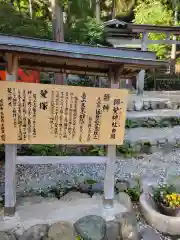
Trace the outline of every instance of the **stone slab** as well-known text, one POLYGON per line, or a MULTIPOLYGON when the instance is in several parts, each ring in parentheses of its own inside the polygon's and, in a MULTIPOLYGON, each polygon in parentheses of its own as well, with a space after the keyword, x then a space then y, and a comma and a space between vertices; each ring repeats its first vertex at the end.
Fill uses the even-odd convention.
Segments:
POLYGON ((98 195, 95 195, 91 198, 87 195, 86 199, 83 195, 82 199, 80 193, 78 198, 76 193, 75 199, 72 197, 71 199, 59 200, 55 198, 50 198, 46 199, 46 198, 35 197, 23 198, 17 205, 17 209, 16 213, 14 217, 3 217, 0 221, 0 231, 5 231, 11 229, 17 229, 18 227, 18 232, 23 232, 30 227, 37 224, 48 224, 50 225, 56 222, 61 221, 67 221, 73 224, 79 219, 85 216, 94 214, 95 215, 103 217, 106 221, 110 221, 115 219, 115 215, 122 213, 127 211, 127 209, 117 201, 114 202, 114 207, 110 209, 104 209, 103 204, 102 196, 98 195))

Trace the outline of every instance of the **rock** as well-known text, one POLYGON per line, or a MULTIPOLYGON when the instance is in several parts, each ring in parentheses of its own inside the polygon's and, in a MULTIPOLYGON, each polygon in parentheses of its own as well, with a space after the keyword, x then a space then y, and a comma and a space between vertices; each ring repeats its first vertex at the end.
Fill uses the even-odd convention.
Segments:
POLYGON ((178 103, 174 102, 172 102, 172 109, 174 110, 178 109, 178 103))
POLYGON ((123 240, 139 240, 141 239, 140 235, 138 231, 137 225, 137 221, 135 215, 133 213, 129 212, 127 212, 117 215, 116 216, 116 220, 119 221, 120 225, 120 235, 122 239, 123 240))
POLYGON ((115 185, 115 186, 119 192, 123 192, 125 190, 130 187, 130 185, 128 181, 124 180, 117 180, 116 184, 115 185))
POLYGON ((156 105, 158 105, 157 108, 160 109, 164 109, 165 105, 165 103, 164 102, 160 102, 156 105))
POLYGON ((153 110, 157 109, 157 102, 154 101, 150 101, 150 109, 153 110))
POLYGON ((24 231, 25 231, 24 227, 20 224, 17 224, 16 226, 11 229, 8 230, 8 234, 12 234, 12 235, 16 236, 17 239, 19 239, 22 234, 23 236, 24 231))
POLYGON ((80 199, 87 199, 91 197, 87 194, 86 193, 82 193, 74 191, 71 191, 69 192, 62 197, 61 196, 61 200, 66 201, 74 201, 80 199))
POLYGON ((137 188, 138 184, 136 179, 130 179, 128 180, 129 182, 129 187, 132 188, 137 188))
POLYGON ((0 232, 0 240, 16 240, 16 239, 15 235, 11 234, 9 234, 5 232, 1 231, 3 232, 0 232))
POLYGON ((117 199, 119 202, 121 204, 125 206, 130 213, 133 209, 133 205, 130 198, 128 194, 124 192, 121 192, 117 194, 117 199))
POLYGON ((0 184, 0 195, 4 195, 5 191, 5 185, 4 184, 0 184))
POLYGON ((107 228, 106 233, 107 231, 106 236, 105 240, 119 240, 120 238, 120 226, 119 222, 115 221, 108 221, 106 224, 106 230, 107 228))
POLYGON ((104 191, 104 184, 102 183, 97 183, 92 185, 92 189, 91 189, 95 194, 95 192, 98 193, 103 193, 104 191))
POLYGON ((144 110, 148 110, 150 107, 150 102, 148 101, 144 101, 143 104, 143 108, 144 110))
POLYGON ((135 152, 140 153, 142 149, 142 145, 143 144, 136 142, 133 147, 135 151, 135 152))
POLYGON ((19 239, 20 240, 42 240, 42 239, 47 237, 48 233, 48 228, 49 228, 47 224, 38 224, 36 225, 31 227, 27 229, 19 239))
POLYGON ((134 107, 136 111, 141 111, 143 107, 143 101, 141 100, 137 100, 136 102, 135 100, 134 107))
POLYGON ((80 191, 80 192, 85 193, 87 193, 91 191, 93 193, 103 193, 104 191, 104 184, 102 183, 97 183, 91 184, 83 183, 79 185, 80 191))
POLYGON ((75 239, 75 234, 74 229, 71 223, 62 221, 55 223, 50 226, 48 234, 48 240, 60 240, 58 239, 65 240, 70 240, 75 239))
POLYGON ((172 109, 172 105, 171 101, 166 101, 164 104, 164 108, 167 109, 172 109))
POLYGON ((168 139, 166 138, 162 138, 157 140, 157 145, 161 147, 162 146, 163 146, 167 145, 168 141, 168 139))
POLYGON ((129 101, 127 105, 127 111, 133 111, 134 109, 134 103, 131 101, 129 101))
POLYGON ((142 240, 161 240, 161 238, 159 234, 152 228, 148 226, 148 227, 143 228, 143 230, 141 230, 140 235, 141 233, 142 240))
POLYGON ((102 217, 94 215, 88 215, 78 220, 74 225, 75 228, 78 234, 85 240, 102 240, 105 238, 106 232, 106 223, 104 219, 102 217))

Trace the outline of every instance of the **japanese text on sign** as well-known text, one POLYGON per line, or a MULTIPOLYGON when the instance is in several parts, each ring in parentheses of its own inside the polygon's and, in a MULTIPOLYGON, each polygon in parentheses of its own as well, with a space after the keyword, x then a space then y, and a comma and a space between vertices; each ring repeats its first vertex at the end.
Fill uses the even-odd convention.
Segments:
POLYGON ((111 89, 105 89, 64 86, 50 85, 43 85, 6 82, 2 82, 0 85, 0 143, 15 144, 104 144, 119 145, 123 143, 127 97, 127 90, 111 89))

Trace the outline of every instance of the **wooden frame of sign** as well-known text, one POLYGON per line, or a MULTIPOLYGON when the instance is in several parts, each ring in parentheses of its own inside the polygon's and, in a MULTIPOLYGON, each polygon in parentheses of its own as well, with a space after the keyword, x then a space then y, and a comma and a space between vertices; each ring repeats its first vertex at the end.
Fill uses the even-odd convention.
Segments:
MULTIPOLYGON (((136 51, 134 50, 129 50, 109 48, 103 48, 88 46, 65 43, 58 43, 36 39, 22 38, 10 36, 0 35, 0 65, 6 66, 7 72, 7 81, 16 81, 18 67, 29 69, 79 74, 98 75, 100 76, 108 74, 109 80, 109 87, 119 89, 119 77, 124 76, 128 74, 132 75, 137 74, 142 68, 146 69, 152 66, 163 66, 168 63, 161 61, 156 61, 156 57, 154 53, 136 51)), ((113 207, 114 191, 114 180, 116 157, 116 146, 117 142, 108 142, 106 157, 68 157, 26 156, 17 156, 17 146, 11 137, 11 142, 5 142, 5 215, 14 216, 16 204, 16 164, 72 164, 86 163, 90 164, 99 163, 106 164, 106 167, 104 183, 104 207, 113 207)), ((1 120, 1 139, 4 133, 2 120, 1 120)), ((6 83, 2 82, 1 84, 2 88, 6 83)), ((1 119, 5 119, 4 118, 1 112, 1 119)), ((121 137, 121 145, 123 139, 121 137)), ((105 142, 100 144, 106 144, 105 142)))
MULTIPOLYGON (((5 165, 5 213, 8 215, 13 215, 15 211, 16 199, 16 169, 17 159, 17 153, 16 155, 17 147, 12 143, 22 144, 33 144, 33 130, 30 134, 29 140, 27 132, 26 141, 24 137, 19 138, 20 129, 17 128, 17 121, 15 128, 13 118, 13 95, 10 96, 8 91, 15 89, 14 93, 18 99, 19 88, 26 98, 26 109, 29 100, 28 93, 32 90, 33 93, 40 93, 45 87, 48 91, 51 85, 40 85, 17 83, 8 83, 11 81, 15 81, 17 74, 18 58, 10 54, 7 54, 7 60, 8 64, 7 73, 7 78, 8 82, 3 82, 1 85, 0 95, 1 101, 3 98, 5 125, 9 127, 5 130, 6 142, 9 142, 5 146, 5 154, 6 158, 5 165)), ((105 116, 101 123, 103 128, 99 134, 102 135, 100 144, 104 144, 110 141, 116 141, 116 143, 122 144, 124 133, 125 115, 127 99, 127 90, 116 90, 116 100, 111 93, 115 92, 109 89, 108 94, 103 94, 107 92, 107 89, 94 89, 93 93, 96 97, 86 95, 90 100, 89 109, 86 105, 86 112, 88 117, 92 113, 91 110, 95 111, 96 106, 98 91, 102 100, 104 95, 108 95, 110 99, 107 99, 103 103, 106 108, 108 103, 108 110, 107 107, 104 111, 105 116), (113 120, 112 117, 113 109, 115 108, 114 101, 116 102, 120 92, 124 95, 121 96, 121 105, 116 109, 121 109, 118 114, 118 119, 113 120), (115 121, 118 126, 114 127, 107 127, 106 123, 115 121), (117 131, 116 133, 119 137, 119 142, 114 136, 116 135, 112 132, 111 128, 117 131), (107 132, 107 135, 103 134, 107 132), (110 98, 110 93, 111 95, 111 101, 110 98)), ((104 184, 104 203, 105 207, 113 207, 114 189, 114 178, 116 158, 116 145, 108 145, 107 148, 106 170, 104 184)), ((36 119, 36 130, 38 133, 38 129, 42 129, 39 134, 40 140, 38 140, 37 144, 44 143, 58 143, 57 136, 54 139, 50 140, 50 134, 46 136, 42 136, 44 129, 48 129, 48 125, 43 127, 42 121, 46 119, 49 124, 49 117, 43 116, 38 123, 36 119), (48 142, 42 142, 44 138, 48 142), (57 142, 51 142, 56 140, 57 142)), ((109 71, 110 87, 119 89, 119 75, 118 71, 122 70, 120 68, 115 71, 109 71)), ((65 88, 66 93, 69 88, 70 89, 69 96, 75 92, 80 93, 92 92, 91 88, 73 87, 62 87, 57 92, 53 86, 53 91, 60 93, 65 88)), ((88 136, 88 127, 84 125, 85 139, 81 144, 94 144, 89 140, 87 140, 88 136)), ((96 114, 92 114, 91 120, 93 127, 95 133, 95 123, 96 114)), ((78 144, 79 138, 76 138, 76 140, 72 140, 71 144, 78 144)), ((48 99, 42 98, 51 104, 52 99, 52 96, 48 99)), ((19 113, 23 114, 23 106, 21 106, 21 110, 19 109, 19 113)), ((36 104, 41 107, 41 102, 39 103, 37 98, 36 104)), ((96 145, 96 136, 92 137, 96 145)), ((81 132, 77 132, 77 136, 81 136, 81 132)), ((44 112, 43 107, 37 114, 42 110, 42 115, 44 112)), ((78 163, 75 159, 72 163, 78 163)), ((78 111, 78 116, 80 116, 80 111, 78 111)), ((60 102, 60 98, 59 96, 58 105, 60 102)), ((52 159, 50 162, 55 163, 52 159)), ((85 124, 89 124, 87 120, 85 124)), ((79 129, 77 125, 75 129, 79 129)), ((79 94, 78 99, 81 99, 79 94)), ((27 114, 30 109, 27 109, 27 114)), ((34 141, 38 134, 37 132, 34 141)), ((58 112, 61 111, 59 107, 58 112)), ((62 142, 61 144, 66 140, 62 140, 62 142)), ((51 110, 51 105, 49 103, 50 108, 51 110)), ((56 84, 56 90, 58 87, 56 84)), ((42 100, 40 95, 40 101, 42 100)), ((53 129, 54 134, 55 129, 53 129)))

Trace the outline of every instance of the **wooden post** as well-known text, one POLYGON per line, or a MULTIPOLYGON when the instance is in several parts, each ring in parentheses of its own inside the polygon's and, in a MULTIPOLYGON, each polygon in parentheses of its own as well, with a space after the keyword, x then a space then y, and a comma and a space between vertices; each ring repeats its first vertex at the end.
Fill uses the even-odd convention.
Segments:
MULTIPOLYGON (((175 43, 176 44, 172 44, 171 53, 171 60, 170 69, 170 73, 174 75, 176 74, 176 56, 177 44, 175 43)), ((174 26, 177 26, 178 24, 178 5, 177 0, 173 0, 174 16, 174 26)), ((174 35, 173 38, 174 41, 178 40, 177 39, 176 35, 174 35)))
MULTIPOLYGON (((12 216, 15 214, 16 198, 16 163, 17 149, 17 145, 11 144, 6 144, 5 147, 5 209, 4 211, 5 215, 12 216)), ((9 81, 16 81, 17 77, 18 64, 18 60, 17 57, 16 57, 11 54, 7 54, 7 61, 6 80, 9 81)))
MULTIPOLYGON (((145 70, 141 70, 137 77, 137 93, 138 95, 142 95, 144 90, 144 84, 145 74, 145 70)), ((148 32, 144 32, 143 35, 141 49, 142 51, 146 51, 148 46, 147 44, 148 36, 148 32)))
MULTIPOLYGON (((116 145, 108 145, 107 148, 107 154, 108 158, 106 164, 105 176, 104 183, 104 207, 107 208, 111 208, 113 207, 114 197, 114 193, 115 177, 114 177, 116 169, 116 145)), ((109 77, 110 87, 112 88, 119 89, 119 74, 117 73, 120 73, 121 69, 119 70, 118 68, 118 71, 114 72, 110 72, 109 77)))

